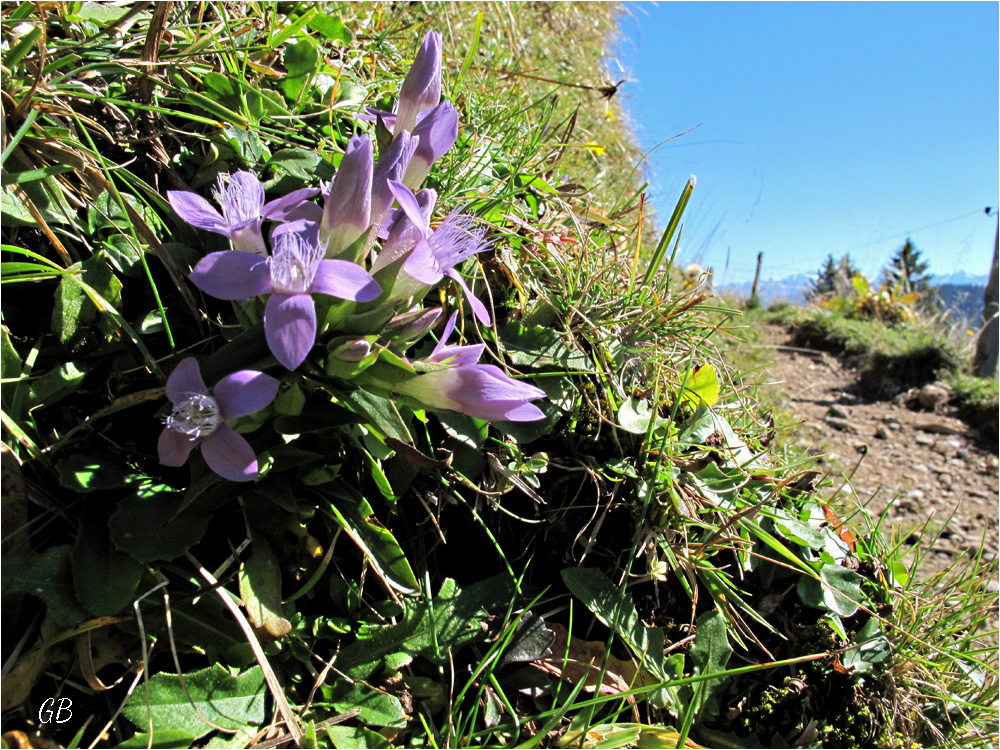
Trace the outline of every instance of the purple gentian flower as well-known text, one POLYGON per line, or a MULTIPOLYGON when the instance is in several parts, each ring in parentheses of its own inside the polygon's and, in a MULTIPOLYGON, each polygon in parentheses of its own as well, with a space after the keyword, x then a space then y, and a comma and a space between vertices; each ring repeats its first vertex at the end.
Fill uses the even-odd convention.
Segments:
MULTIPOLYGON (((402 271, 422 285, 435 285, 445 276, 452 278, 459 284, 477 318, 485 325, 491 324, 489 314, 485 306, 471 291, 464 279, 454 267, 470 257, 488 249, 483 230, 473 225, 474 218, 452 212, 437 229, 431 232, 415 196, 401 182, 389 181, 389 187, 408 218, 424 235, 404 261, 402 271)), ((398 279, 393 293, 414 291, 398 279)))
POLYGON ((428 31, 423 38, 421 46, 401 87, 395 122, 394 133, 398 136, 402 130, 413 131, 419 113, 438 104, 441 97, 441 75, 442 37, 440 32, 428 31))
POLYGON ((458 113, 450 102, 444 101, 426 113, 414 130, 412 134, 420 140, 401 182, 413 189, 418 188, 430 172, 430 166, 456 143, 458 132, 458 113))
POLYGON ((250 253, 231 251, 211 253, 199 262, 189 277, 196 286, 210 296, 231 301, 271 293, 265 307, 264 324, 266 338, 272 354, 287 369, 294 370, 305 358, 315 342, 317 323, 313 293, 319 293, 359 302, 371 301, 381 295, 381 288, 364 268, 352 262, 324 258, 325 249, 319 241, 317 225, 301 220, 280 225, 273 234, 273 255, 265 261, 250 253))
POLYGON ((267 252, 261 229, 264 220, 287 221, 298 219, 316 219, 319 208, 307 200, 320 191, 315 188, 306 188, 294 191, 279 199, 266 203, 263 184, 251 172, 241 171, 229 176, 219 175, 218 187, 212 191, 222 210, 221 214, 206 200, 196 193, 187 191, 167 191, 167 198, 175 212, 192 226, 225 235, 231 240, 234 250, 253 253, 266 258, 267 252))
POLYGON ((370 136, 352 136, 325 200, 320 227, 320 240, 327 242, 326 253, 328 257, 337 258, 369 229, 371 215, 373 168, 373 147, 370 136))
POLYGON ((545 414, 529 401, 546 396, 544 392, 533 386, 510 379, 496 365, 464 365, 422 374, 396 385, 395 390, 433 409, 444 409, 462 413, 483 420, 532 421, 543 419, 545 414))
POLYGON ((161 465, 176 467, 183 465, 194 448, 200 444, 203 456, 209 468, 224 478, 233 481, 251 481, 257 478, 258 468, 255 454, 249 443, 228 424, 230 420, 259 411, 272 402, 277 394, 280 383, 277 379, 258 371, 244 370, 225 376, 211 390, 205 385, 196 359, 190 357, 183 360, 170 375, 166 384, 166 395, 174 407, 158 440, 158 454, 161 465))
POLYGON ((450 346, 447 341, 454 329, 457 317, 457 311, 451 317, 439 342, 430 356, 422 361, 436 365, 451 365, 447 368, 424 373, 395 385, 395 390, 431 408, 451 410, 484 420, 533 421, 544 418, 544 413, 529 401, 545 397, 545 393, 536 387, 510 378, 496 366, 477 364, 486 345, 450 346))

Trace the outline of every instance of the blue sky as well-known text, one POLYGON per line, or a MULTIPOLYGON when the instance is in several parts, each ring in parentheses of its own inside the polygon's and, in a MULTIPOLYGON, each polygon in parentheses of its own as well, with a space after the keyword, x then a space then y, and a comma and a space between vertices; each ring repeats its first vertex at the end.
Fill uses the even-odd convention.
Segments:
POLYGON ((713 265, 717 283, 734 283, 751 279, 758 251, 764 251, 763 279, 815 272, 828 254, 850 254, 865 274, 874 277, 909 235, 939 276, 962 270, 978 276, 989 272, 997 223, 983 208, 1000 204, 1000 4, 993 2, 692 2, 628 3, 616 56, 630 81, 621 88, 644 150, 697 125, 694 130, 656 149, 649 157, 651 182, 648 197, 665 222, 689 174, 699 179, 686 213, 681 260, 713 265))

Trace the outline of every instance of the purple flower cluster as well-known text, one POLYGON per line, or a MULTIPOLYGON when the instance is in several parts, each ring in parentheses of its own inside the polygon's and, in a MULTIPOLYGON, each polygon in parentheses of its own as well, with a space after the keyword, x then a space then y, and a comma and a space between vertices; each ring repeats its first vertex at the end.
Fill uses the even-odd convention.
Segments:
MULTIPOLYGON (((221 211, 195 192, 168 191, 168 201, 177 214, 192 226, 227 236, 233 249, 210 253, 198 262, 188 278, 206 295, 232 301, 264 297, 263 324, 267 344, 276 361, 290 371, 299 367, 332 324, 318 319, 315 295, 320 294, 387 314, 368 318, 391 321, 350 345, 332 350, 329 355, 358 363, 393 345, 401 358, 408 346, 431 328, 441 310, 419 308, 428 290, 446 278, 455 280, 479 322, 490 325, 488 308, 475 296, 458 269, 464 261, 487 248, 483 230, 469 217, 452 213, 434 229, 430 222, 438 193, 420 187, 434 162, 455 144, 458 134, 458 113, 449 101, 441 101, 441 34, 429 31, 402 86, 395 114, 371 111, 367 119, 379 118, 393 136, 375 160, 373 142, 368 135, 351 137, 333 181, 322 188, 305 188, 267 203, 263 183, 249 171, 221 177, 214 195, 221 211), (275 224, 265 241, 264 222, 275 224), (311 201, 322 193, 322 207, 311 201)), ((277 396, 278 380, 250 369, 229 375, 209 390, 203 381, 195 359, 184 359, 167 381, 167 395, 174 408, 158 443, 161 464, 181 466, 199 443, 206 462, 219 475, 235 481, 255 479, 258 470, 252 448, 226 422, 264 408, 277 396)), ((453 410, 483 419, 526 421, 543 418, 542 412, 529 402, 545 395, 538 389, 511 379, 495 366, 478 364, 484 346, 446 346, 455 325, 457 312, 449 321, 440 342, 430 356, 413 364, 431 369, 394 385, 394 391, 428 408, 453 410)))

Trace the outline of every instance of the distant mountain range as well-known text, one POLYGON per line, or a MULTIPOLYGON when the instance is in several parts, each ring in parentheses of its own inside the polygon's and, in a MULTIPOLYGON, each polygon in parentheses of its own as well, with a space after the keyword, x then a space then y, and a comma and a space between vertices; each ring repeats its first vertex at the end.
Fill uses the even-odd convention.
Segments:
MULTIPOLYGON (((972 275, 962 270, 951 274, 932 276, 932 283, 938 287, 944 307, 964 317, 974 324, 978 324, 982 314, 983 296, 988 279, 988 275, 972 275)), ((760 282, 758 293, 763 305, 767 306, 778 301, 786 301, 796 305, 806 304, 805 294, 812 282, 816 278, 815 274, 797 274, 780 279, 767 279, 760 282)), ((741 299, 749 298, 753 283, 745 282, 737 284, 728 284, 716 290, 720 294, 741 299)))

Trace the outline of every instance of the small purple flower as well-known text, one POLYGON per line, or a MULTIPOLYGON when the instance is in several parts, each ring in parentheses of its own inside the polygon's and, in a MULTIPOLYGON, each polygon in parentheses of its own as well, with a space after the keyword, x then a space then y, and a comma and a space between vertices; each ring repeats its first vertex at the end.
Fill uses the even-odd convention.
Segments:
POLYGON ((439 342, 431 354, 422 362, 432 365, 450 365, 445 369, 436 369, 395 385, 395 390, 433 409, 447 409, 485 420, 532 421, 544 418, 544 413, 529 401, 545 397, 545 393, 536 387, 512 379, 496 366, 477 364, 486 345, 448 345, 447 341, 454 329, 457 317, 456 311, 449 320, 439 342))
POLYGON ((441 75, 442 37, 440 32, 428 31, 423 38, 421 46, 401 87, 395 122, 394 133, 398 135, 402 130, 413 131, 418 113, 437 105, 441 97, 441 75))
POLYGON ((277 379, 258 371, 244 370, 225 376, 210 390, 205 384, 196 360, 189 356, 176 367, 167 380, 166 395, 174 407, 158 440, 158 452, 160 464, 177 468, 186 462, 192 450, 200 444, 203 456, 209 468, 224 478, 233 481, 251 481, 257 479, 258 467, 255 454, 250 444, 229 425, 228 421, 262 410, 275 399, 280 384, 277 379))
MULTIPOLYGON (((404 261, 402 271, 422 285, 433 286, 447 275, 458 283, 477 318, 485 325, 491 324, 489 314, 485 306, 471 291, 464 279, 454 267, 472 256, 488 249, 483 230, 474 226, 474 218, 452 212, 437 229, 431 232, 415 198, 408 188, 398 182, 389 181, 390 189, 408 218, 424 234, 404 261)), ((412 291, 398 279, 396 286, 401 291, 412 291)))
POLYGON ((418 188, 430 172, 431 165, 455 144, 458 134, 458 114, 451 102, 445 101, 425 113, 413 131, 413 135, 420 140, 401 182, 413 189, 418 188))
POLYGON ((266 257, 267 253, 261 229, 264 220, 287 221, 310 218, 315 219, 319 209, 307 199, 319 192, 317 188, 306 188, 294 191, 279 199, 266 203, 263 184, 250 172, 240 171, 230 177, 220 175, 213 193, 222 210, 221 214, 206 200, 196 193, 187 191, 167 191, 167 198, 175 212, 185 221, 195 227, 222 234, 230 239, 235 250, 266 257))
POLYGON ((335 259, 368 230, 371 216, 373 169, 373 145, 368 135, 351 138, 325 201, 320 226, 321 241, 327 241, 326 255, 335 259))
POLYGON ((210 296, 228 300, 244 299, 270 293, 265 309, 264 322, 265 335, 271 352, 282 365, 292 371, 305 359, 315 342, 317 323, 313 293, 319 293, 359 302, 371 301, 381 295, 381 288, 364 268, 352 262, 324 258, 325 248, 319 243, 317 225, 300 220, 278 226, 273 235, 273 255, 264 260, 251 253, 228 251, 211 253, 199 262, 189 277, 196 286, 210 296))

